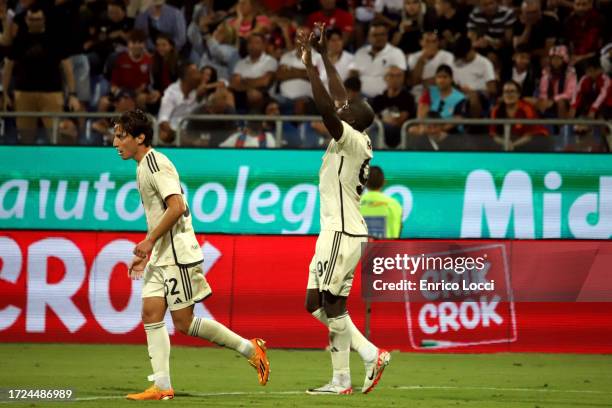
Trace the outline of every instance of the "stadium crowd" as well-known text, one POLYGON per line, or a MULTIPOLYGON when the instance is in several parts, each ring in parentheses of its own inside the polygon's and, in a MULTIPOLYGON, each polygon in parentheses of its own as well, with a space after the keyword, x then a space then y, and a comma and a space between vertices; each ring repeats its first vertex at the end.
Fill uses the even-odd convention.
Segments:
MULTIPOLYGON (((326 130, 320 122, 283 122, 281 146, 274 137, 275 122, 217 120, 213 121, 181 121, 186 114, 316 114, 304 66, 293 50, 297 30, 312 30, 316 22, 326 22, 329 54, 352 97, 367 96, 385 130, 382 135, 372 128, 371 137, 383 137, 387 148, 401 147, 401 125, 407 120, 417 118, 569 118, 612 119, 610 0, 347 0, 261 0, 218 1, 209 0, 0 0, 3 109, 7 111, 62 112, 122 112, 138 107, 156 117, 161 143, 172 143, 180 126, 183 146, 260 147, 318 147, 325 144, 326 130)), ((554 150, 603 151, 605 130, 568 126, 512 125, 510 150, 554 150)), ((421 125, 408 128, 409 148, 430 150, 449 149, 500 149, 504 142, 502 126, 421 125)), ((77 118, 60 122, 60 144, 109 144, 111 121, 103 118, 84 120, 77 118)), ((40 130, 51 126, 51 119, 23 118, 2 120, 5 143, 45 143, 40 130)), ((314 56, 322 74, 326 74, 320 59, 314 56)))

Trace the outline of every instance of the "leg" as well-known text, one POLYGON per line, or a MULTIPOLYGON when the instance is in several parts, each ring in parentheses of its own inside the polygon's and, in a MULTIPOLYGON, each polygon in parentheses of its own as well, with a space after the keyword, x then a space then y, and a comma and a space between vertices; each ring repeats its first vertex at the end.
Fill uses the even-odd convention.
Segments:
MULTIPOLYGON (((63 112, 63 94, 60 92, 47 92, 45 93, 39 93, 40 103, 40 111, 49 112, 63 112)), ((53 124, 54 122, 52 118, 47 117, 42 119, 44 125, 47 131, 47 138, 51 139, 52 135, 53 124)), ((76 138, 70 142, 74 143, 76 142, 76 138)), ((59 128, 59 121, 58 126, 59 128)))
MULTIPOLYGON (((21 144, 33 144, 36 140, 38 118, 33 117, 16 117, 16 123, 20 141, 21 144)), ((32 111, 38 111, 37 98, 38 93, 15 91, 15 112, 32 111)))
POLYGON ((222 324, 214 320, 198 317, 193 315, 194 304, 208 297, 212 292, 204 276, 201 265, 190 267, 181 267, 174 265, 167 269, 167 277, 168 287, 166 301, 168 303, 175 326, 181 333, 210 341, 220 346, 229 348, 238 352, 248 359, 250 364, 258 371, 258 379, 261 385, 266 385, 270 371, 269 362, 266 355, 265 342, 261 339, 248 340, 240 336, 222 324))

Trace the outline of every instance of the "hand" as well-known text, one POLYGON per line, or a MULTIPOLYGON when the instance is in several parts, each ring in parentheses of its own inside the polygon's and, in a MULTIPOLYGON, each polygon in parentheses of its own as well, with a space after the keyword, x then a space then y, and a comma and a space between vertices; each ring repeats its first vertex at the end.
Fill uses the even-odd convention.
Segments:
POLYGON ((3 101, 2 105, 3 111, 7 112, 13 108, 13 103, 10 95, 6 94, 5 94, 3 98, 3 101))
POLYGON ((154 244, 148 237, 144 239, 144 240, 137 244, 133 251, 134 255, 135 255, 142 258, 146 258, 152 251, 154 244))
POLYGON ((147 104, 154 104, 160 99, 161 95, 161 93, 157 90, 153 90, 149 92, 146 97, 147 104))
POLYGON ((73 112, 79 111, 81 109, 81 105, 80 102, 76 96, 72 95, 70 95, 68 101, 68 108, 73 112))
POLYGON ((128 276, 132 279, 137 280, 141 278, 144 272, 145 267, 148 261, 146 257, 142 258, 143 257, 134 256, 128 268, 128 276))
POLYGON ((315 29, 318 29, 320 31, 318 42, 315 35, 311 35, 309 39, 310 44, 316 51, 322 55, 325 55, 327 52, 327 39, 325 33, 325 23, 317 22, 315 25, 315 29))
POLYGON ((312 51, 310 42, 315 38, 314 33, 307 34, 303 31, 299 31, 296 37, 296 51, 298 58, 300 58, 306 67, 312 67, 312 51))
POLYGON ((587 115, 588 118, 591 119, 595 119, 596 117, 596 112, 594 111, 589 111, 589 113, 587 115))

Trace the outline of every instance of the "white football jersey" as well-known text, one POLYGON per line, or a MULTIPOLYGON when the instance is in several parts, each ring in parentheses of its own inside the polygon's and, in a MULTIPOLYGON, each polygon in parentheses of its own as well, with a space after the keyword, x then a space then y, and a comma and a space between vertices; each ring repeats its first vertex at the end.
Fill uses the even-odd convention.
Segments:
MULTIPOLYGON (((165 198, 175 194, 180 195, 185 200, 176 168, 168 158, 161 153, 151 149, 140 162, 137 167, 137 185, 145 212, 148 232, 152 231, 159 223, 166 209, 165 198)), ((190 211, 188 207, 186 211, 166 234, 158 239, 154 246, 149 263, 153 266, 177 265, 182 266, 194 265, 203 261, 202 251, 194 233, 190 211)))
POLYGON ((368 234, 367 227, 360 211, 360 197, 365 187, 369 173, 369 163, 373 156, 371 142, 369 136, 352 128, 349 124, 343 121, 343 133, 338 142, 332 139, 323 158, 323 162, 319 172, 320 212, 320 218, 321 230, 340 231, 351 235, 364 236, 368 234))

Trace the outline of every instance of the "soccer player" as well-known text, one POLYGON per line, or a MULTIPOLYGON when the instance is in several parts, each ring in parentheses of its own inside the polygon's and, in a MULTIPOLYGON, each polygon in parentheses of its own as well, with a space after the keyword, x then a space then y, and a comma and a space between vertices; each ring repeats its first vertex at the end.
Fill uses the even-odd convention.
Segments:
POLYGON ((315 254, 310 264, 306 300, 306 309, 329 329, 330 346, 333 374, 331 382, 319 388, 307 390, 307 394, 352 394, 349 360, 350 348, 357 350, 366 365, 366 377, 361 392, 368 393, 375 387, 390 359, 389 352, 377 348, 362 335, 351 320, 346 308, 346 302, 352 285, 354 270, 360 258, 362 243, 367 241, 367 227, 359 210, 360 196, 366 185, 372 152, 371 140, 364 131, 372 124, 375 115, 370 105, 361 98, 349 99, 338 72, 327 56, 324 25, 320 24, 316 26, 320 33, 319 40, 312 32, 308 37, 303 31, 298 34, 297 51, 305 66, 312 87, 315 104, 332 139, 323 158, 319 174, 321 232, 316 243, 315 254), (327 74, 330 93, 325 88, 318 72, 312 62, 312 47, 321 54, 327 74))
POLYGON ((246 340, 216 321, 193 316, 194 303, 202 301, 211 295, 212 291, 204 276, 202 267, 203 255, 192 226, 190 211, 186 203, 176 169, 168 158, 151 147, 153 132, 152 124, 144 112, 137 110, 124 113, 117 121, 114 130, 114 146, 123 160, 134 159, 137 163, 137 184, 147 221, 148 231, 146 238, 136 245, 132 262, 129 268, 130 278, 137 279, 144 277, 142 315, 153 373, 147 378, 155 384, 141 393, 126 395, 129 400, 153 400, 172 399, 174 395, 170 380, 169 360, 170 350, 169 336, 163 318, 169 308, 175 327, 183 334, 202 338, 237 351, 245 357, 256 370, 260 384, 265 385, 268 381, 270 366, 266 354, 265 342, 258 338, 246 340))

